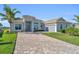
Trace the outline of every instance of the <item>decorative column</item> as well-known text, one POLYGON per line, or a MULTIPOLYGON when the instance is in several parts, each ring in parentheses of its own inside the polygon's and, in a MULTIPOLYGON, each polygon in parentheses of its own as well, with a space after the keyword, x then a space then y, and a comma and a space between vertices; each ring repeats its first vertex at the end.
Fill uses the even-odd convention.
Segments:
POLYGON ((23 30, 25 33, 26 29, 26 22, 24 18, 23 20, 23 30))
POLYGON ((31 24, 31 29, 33 33, 34 30, 34 21, 32 21, 31 24))
POLYGON ((55 24, 55 32, 57 32, 57 24, 55 24))

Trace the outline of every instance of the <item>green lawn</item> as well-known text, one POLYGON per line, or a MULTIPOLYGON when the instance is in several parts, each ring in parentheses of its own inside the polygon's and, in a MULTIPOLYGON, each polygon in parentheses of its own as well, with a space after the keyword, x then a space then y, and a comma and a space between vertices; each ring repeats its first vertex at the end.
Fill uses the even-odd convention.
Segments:
POLYGON ((14 33, 10 33, 12 34, 3 34, 2 38, 0 38, 0 42, 9 42, 11 43, 0 44, 0 54, 11 54, 13 51, 14 46, 14 42, 16 39, 16 34, 14 33))
POLYGON ((79 36, 71 36, 66 34, 60 33, 51 32, 42 33, 45 35, 58 39, 72 44, 77 45, 79 46, 79 36))

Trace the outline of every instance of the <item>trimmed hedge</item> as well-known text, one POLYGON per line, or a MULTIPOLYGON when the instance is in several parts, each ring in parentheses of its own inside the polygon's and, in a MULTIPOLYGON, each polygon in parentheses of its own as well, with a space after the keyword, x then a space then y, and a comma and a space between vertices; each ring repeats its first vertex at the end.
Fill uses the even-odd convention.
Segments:
POLYGON ((40 32, 45 30, 34 30, 34 32, 40 32))

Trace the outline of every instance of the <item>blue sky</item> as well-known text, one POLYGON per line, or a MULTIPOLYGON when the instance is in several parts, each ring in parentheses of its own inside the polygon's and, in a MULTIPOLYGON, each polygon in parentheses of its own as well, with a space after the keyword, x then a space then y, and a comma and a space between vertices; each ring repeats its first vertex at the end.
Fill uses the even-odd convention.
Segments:
MULTIPOLYGON (((34 16, 39 19, 44 20, 48 20, 58 17, 64 17, 67 21, 74 22, 72 19, 74 19, 74 15, 79 15, 79 4, 11 4, 10 7, 13 8, 17 8, 17 10, 18 10, 22 13, 20 14, 15 15, 18 17, 22 17, 22 15, 29 15, 34 16)), ((8 22, 6 21, 0 21, 4 26, 9 26, 8 22)), ((3 5, 0 5, 0 12, 3 12, 3 5)), ((0 16, 0 18, 1 18, 1 17, 0 16)))

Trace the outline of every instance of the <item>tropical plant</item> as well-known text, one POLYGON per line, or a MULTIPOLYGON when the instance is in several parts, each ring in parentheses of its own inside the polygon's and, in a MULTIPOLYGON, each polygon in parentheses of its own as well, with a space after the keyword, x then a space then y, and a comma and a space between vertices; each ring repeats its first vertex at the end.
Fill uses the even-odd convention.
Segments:
POLYGON ((3 33, 5 34, 9 33, 9 30, 7 29, 5 29, 3 33))
POLYGON ((78 23, 79 21, 79 16, 78 15, 74 15, 76 19, 75 19, 78 23))
POLYGON ((66 31, 66 29, 63 29, 58 32, 60 32, 65 33, 66 31))
POLYGON ((3 34, 3 30, 0 29, 0 38, 1 38, 3 34))
POLYGON ((72 27, 68 28, 64 31, 68 34, 71 35, 79 36, 79 29, 72 27))
POLYGON ((0 23, 0 30, 1 30, 3 25, 0 23))
MULTIPOLYGON (((17 13, 19 13, 21 12, 16 10, 18 9, 13 8, 15 9, 11 9, 10 6, 5 4, 3 9, 5 13, 0 13, 0 16, 4 17, 1 19, 5 20, 9 20, 8 21, 10 24, 10 29, 11 29, 11 25, 14 19, 15 21, 16 17, 15 17, 17 13)), ((10 31, 11 31, 12 30, 10 30, 10 31)))

